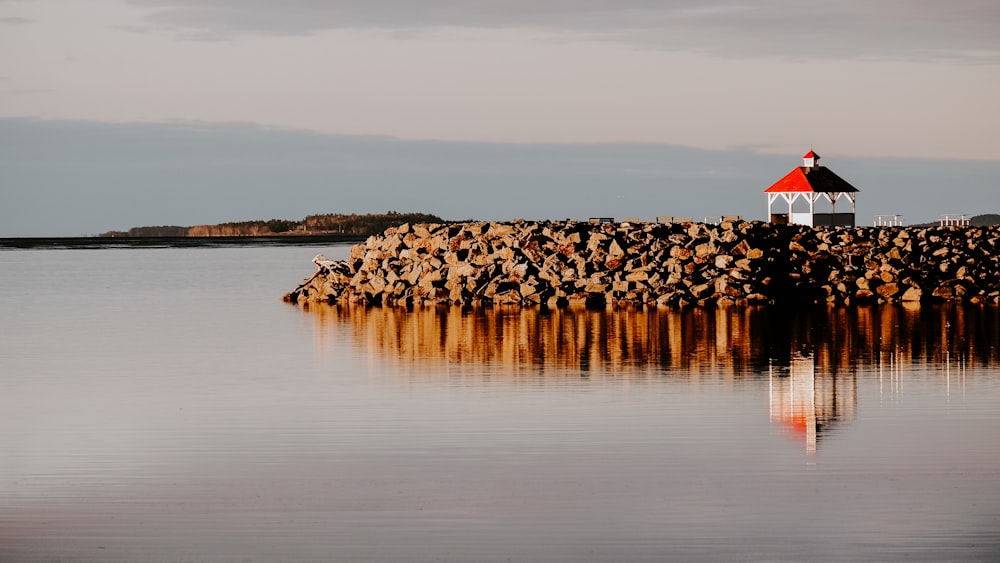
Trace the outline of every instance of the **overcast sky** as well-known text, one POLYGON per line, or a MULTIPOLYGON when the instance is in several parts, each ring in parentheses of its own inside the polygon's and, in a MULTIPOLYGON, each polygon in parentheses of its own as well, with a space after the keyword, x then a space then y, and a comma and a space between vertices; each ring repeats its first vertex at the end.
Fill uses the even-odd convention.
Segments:
MULTIPOLYGON (((570 144, 640 143, 785 156, 789 168, 812 146, 834 167, 835 158, 902 157, 930 162, 957 159, 998 161, 1000 121, 1000 3, 995 0, 843 0, 839 1, 765 0, 750 2, 676 0, 0 0, 0 118, 42 118, 78 128, 81 123, 246 125, 339 136, 381 136, 407 141, 570 144)), ((11 172, 0 169, 0 197, 12 198, 11 172)))

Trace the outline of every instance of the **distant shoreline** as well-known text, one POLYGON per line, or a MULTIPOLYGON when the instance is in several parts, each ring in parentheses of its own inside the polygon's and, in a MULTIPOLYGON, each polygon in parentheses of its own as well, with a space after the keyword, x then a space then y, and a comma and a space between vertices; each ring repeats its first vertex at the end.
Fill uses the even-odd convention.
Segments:
POLYGON ((338 233, 334 234, 310 235, 226 236, 214 236, 200 237, 176 236, 152 237, 148 236, 132 237, 22 237, 0 238, 0 249, 90 249, 113 248, 162 248, 207 247, 270 246, 309 245, 323 245, 331 243, 355 243, 364 241, 367 237, 362 235, 338 233))

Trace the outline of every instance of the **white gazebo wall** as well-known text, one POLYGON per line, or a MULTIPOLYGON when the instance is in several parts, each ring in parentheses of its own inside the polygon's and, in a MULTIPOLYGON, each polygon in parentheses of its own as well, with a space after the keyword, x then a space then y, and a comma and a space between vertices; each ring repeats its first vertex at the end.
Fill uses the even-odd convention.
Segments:
POLYGON ((790 223, 800 225, 813 226, 813 213, 807 212, 794 212, 790 214, 790 223))

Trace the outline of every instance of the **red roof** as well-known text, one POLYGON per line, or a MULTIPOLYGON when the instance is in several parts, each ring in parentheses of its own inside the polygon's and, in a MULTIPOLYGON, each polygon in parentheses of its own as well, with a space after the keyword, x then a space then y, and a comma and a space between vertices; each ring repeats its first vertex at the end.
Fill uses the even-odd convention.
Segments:
POLYGON ((858 192, 856 188, 825 167, 804 167, 797 167, 764 191, 766 193, 782 192, 787 193, 819 192, 823 193, 844 192, 858 192))
POLYGON ((809 152, 804 155, 803 154, 803 158, 809 158, 818 159, 821 157, 812 150, 809 151, 809 152))
POLYGON ((812 192, 814 191, 807 178, 803 170, 804 166, 794 169, 781 179, 765 190, 765 193, 770 192, 812 192))

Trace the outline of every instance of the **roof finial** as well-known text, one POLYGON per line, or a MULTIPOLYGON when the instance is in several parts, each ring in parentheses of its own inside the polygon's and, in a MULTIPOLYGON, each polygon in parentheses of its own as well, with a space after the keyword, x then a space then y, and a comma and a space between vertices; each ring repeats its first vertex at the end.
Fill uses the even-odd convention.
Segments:
POLYGON ((817 166, 816 162, 819 160, 820 156, 811 149, 803 157, 803 166, 807 168, 811 168, 817 166))

